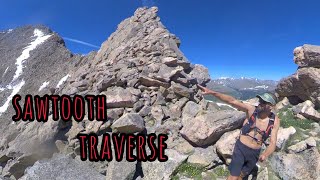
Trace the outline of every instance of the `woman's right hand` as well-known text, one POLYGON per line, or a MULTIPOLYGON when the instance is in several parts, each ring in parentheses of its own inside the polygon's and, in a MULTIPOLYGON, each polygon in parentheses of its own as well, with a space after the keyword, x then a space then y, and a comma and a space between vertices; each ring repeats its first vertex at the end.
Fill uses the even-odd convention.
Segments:
POLYGON ((197 83, 198 88, 203 91, 202 92, 201 94, 204 95, 211 94, 212 91, 209 89, 198 84, 197 83))

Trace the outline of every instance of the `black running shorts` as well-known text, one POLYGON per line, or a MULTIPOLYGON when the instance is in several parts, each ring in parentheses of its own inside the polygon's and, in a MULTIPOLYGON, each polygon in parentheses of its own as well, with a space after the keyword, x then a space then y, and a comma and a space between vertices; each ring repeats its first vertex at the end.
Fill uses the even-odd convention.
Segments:
POLYGON ((259 157, 260 151, 262 149, 253 149, 249 147, 244 144, 238 139, 234 147, 232 158, 232 160, 228 168, 232 176, 239 176, 243 178, 244 177, 248 175, 253 169, 255 167, 259 157))

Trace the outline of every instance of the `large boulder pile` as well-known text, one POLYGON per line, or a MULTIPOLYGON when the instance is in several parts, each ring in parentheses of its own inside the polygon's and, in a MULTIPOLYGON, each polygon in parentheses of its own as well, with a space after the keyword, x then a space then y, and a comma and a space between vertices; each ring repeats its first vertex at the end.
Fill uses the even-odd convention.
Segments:
POLYGON ((299 66, 296 72, 292 75, 288 77, 282 79, 277 86, 276 91, 280 97, 288 97, 290 101, 294 104, 296 104, 307 100, 311 100, 315 104, 317 108, 320 107, 320 46, 309 45, 307 44, 300 47, 294 48, 294 62, 299 66))
MULTIPOLYGON (((91 94, 96 95, 107 95, 107 121, 91 121, 86 118, 80 123, 73 120, 67 123, 60 121, 53 121, 50 117, 47 123, 18 122, 12 123, 11 118, 14 111, 10 106, 0 116, 1 130, 0 153, 1 175, 5 177, 29 179, 35 177, 50 177, 50 171, 38 173, 39 167, 43 165, 51 169, 59 160, 68 161, 78 167, 77 163, 67 158, 79 159, 80 146, 76 134, 81 133, 94 133, 98 135, 100 144, 104 133, 120 132, 125 133, 163 133, 169 135, 167 153, 170 159, 166 162, 118 163, 103 162, 80 164, 89 166, 105 176, 117 178, 117 171, 125 166, 128 170, 127 177, 142 177, 146 179, 168 179, 177 167, 186 160, 188 156, 195 153, 193 157, 198 157, 205 152, 216 157, 213 145, 225 132, 234 130, 240 127, 245 117, 244 113, 233 110, 220 111, 219 107, 202 99, 196 84, 206 85, 210 80, 208 69, 202 65, 196 64, 191 64, 179 49, 180 43, 179 38, 169 32, 161 22, 157 14, 158 8, 138 8, 133 16, 120 23, 117 29, 102 45, 98 52, 93 52, 86 56, 73 55, 65 48, 63 40, 55 33, 48 29, 35 27, 22 28, 1 36, 6 41, 1 41, 4 45, 13 44, 10 39, 20 34, 10 34, 25 30, 31 38, 24 40, 25 47, 30 42, 36 41, 34 32, 42 31, 42 36, 48 37, 29 51, 30 57, 25 57, 23 72, 19 79, 14 79, 14 71, 1 66, 0 70, 3 74, 0 95, 9 99, 12 91, 9 79, 13 79, 18 82, 24 80, 25 84, 18 93, 23 97, 27 94, 67 94, 72 96, 76 94, 83 95, 91 94), (44 158, 50 158, 53 153, 65 154, 68 158, 64 156, 56 156, 46 162, 39 161, 30 169, 25 171, 27 167, 32 166, 35 162, 44 158), (183 148, 193 149, 193 146, 201 148, 185 153, 183 148), (43 67, 44 71, 36 71, 39 66, 43 67), (193 134, 196 129, 199 134, 193 134)), ((202 162, 206 166, 212 163, 216 158, 202 162)), ((19 54, 6 62, 15 62, 19 54)), ((197 158, 191 158, 189 162, 197 162, 197 158)), ((56 173, 53 168, 51 173, 56 173)))

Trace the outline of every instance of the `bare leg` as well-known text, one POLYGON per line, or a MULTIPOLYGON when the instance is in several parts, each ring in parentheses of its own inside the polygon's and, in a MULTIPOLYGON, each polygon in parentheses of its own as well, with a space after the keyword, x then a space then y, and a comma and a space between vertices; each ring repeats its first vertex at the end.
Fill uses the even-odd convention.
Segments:
POLYGON ((230 176, 232 175, 228 176, 227 180, 242 180, 242 178, 238 176, 230 176))

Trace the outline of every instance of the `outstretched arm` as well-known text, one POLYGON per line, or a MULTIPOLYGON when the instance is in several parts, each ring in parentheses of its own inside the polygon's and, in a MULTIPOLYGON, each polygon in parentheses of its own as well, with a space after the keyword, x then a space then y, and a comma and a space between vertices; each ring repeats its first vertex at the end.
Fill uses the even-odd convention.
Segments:
POLYGON ((204 92, 201 94, 209 94, 214 96, 232 106, 239 110, 244 112, 249 113, 254 111, 255 107, 249 104, 246 104, 238 100, 231 96, 221 93, 211 90, 198 84, 196 85, 204 92))

